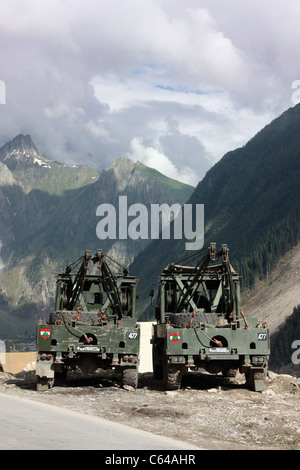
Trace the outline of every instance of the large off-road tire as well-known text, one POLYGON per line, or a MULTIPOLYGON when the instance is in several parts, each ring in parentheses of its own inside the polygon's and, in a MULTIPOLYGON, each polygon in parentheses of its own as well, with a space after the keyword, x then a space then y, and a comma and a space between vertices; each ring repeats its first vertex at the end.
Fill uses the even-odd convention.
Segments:
POLYGON ((136 389, 138 385, 138 368, 136 367, 132 367, 128 368, 122 368, 121 373, 121 383, 122 387, 127 386, 134 387, 132 388, 136 389))
POLYGON ((176 390, 180 389, 182 381, 183 371, 183 370, 182 366, 172 365, 165 362, 163 370, 163 378, 164 386, 166 390, 176 390))
POLYGON ((152 355, 153 373, 153 377, 156 379, 163 379, 163 350, 162 345, 159 345, 153 344, 152 351, 152 355))
POLYGON ((263 391, 265 388, 265 382, 267 371, 268 370, 259 370, 251 369, 245 373, 246 383, 246 385, 250 390, 255 391, 263 391))
POLYGON ((228 367, 224 369, 223 368, 222 373, 223 377, 229 378, 233 378, 236 377, 237 371, 237 369, 232 368, 228 367))
POLYGON ((52 388, 54 384, 54 378, 48 378, 44 377, 42 378, 38 376, 36 376, 36 390, 39 392, 46 391, 52 388))
POLYGON ((81 312, 73 311, 55 311, 50 314, 49 321, 50 324, 54 324, 60 322, 66 325, 71 325, 75 320, 79 320, 81 322, 85 322, 91 325, 99 325, 100 318, 98 313, 82 311, 81 312))
POLYGON ((188 327, 198 326, 202 323, 213 325, 217 325, 219 318, 217 314, 207 313, 197 313, 193 315, 193 311, 188 313, 174 313, 168 314, 168 320, 172 326, 177 327, 189 328, 188 327))
POLYGON ((55 371, 55 382, 62 383, 64 383, 66 381, 67 377, 67 372, 68 372, 66 368, 64 368, 60 371, 55 371))

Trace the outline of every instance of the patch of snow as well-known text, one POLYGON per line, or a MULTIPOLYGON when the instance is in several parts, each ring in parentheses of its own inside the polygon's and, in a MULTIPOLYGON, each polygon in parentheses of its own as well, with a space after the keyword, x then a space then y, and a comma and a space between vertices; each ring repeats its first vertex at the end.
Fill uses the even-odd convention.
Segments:
POLYGON ((17 150, 15 149, 7 155, 4 159, 3 161, 4 161, 10 158, 13 154, 17 153, 17 150))
POLYGON ((50 168, 52 167, 41 160, 35 157, 34 158, 34 163, 36 163, 40 166, 44 167, 45 168, 50 168))

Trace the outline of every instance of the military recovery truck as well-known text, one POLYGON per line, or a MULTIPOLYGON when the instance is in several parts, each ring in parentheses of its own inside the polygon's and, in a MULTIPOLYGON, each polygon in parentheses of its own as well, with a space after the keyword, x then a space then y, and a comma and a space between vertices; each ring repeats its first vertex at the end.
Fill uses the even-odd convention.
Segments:
POLYGON ((163 379, 165 388, 171 390, 180 388, 183 375, 190 370, 203 369, 212 374, 221 373, 226 377, 234 377, 237 370, 245 374, 247 387, 255 391, 264 391, 270 347, 268 326, 254 318, 247 320, 241 308, 239 275, 235 272, 229 262, 227 245, 223 245, 217 253, 215 243, 211 243, 209 247, 201 251, 202 257, 195 267, 172 264, 168 265, 162 272, 159 285, 158 304, 155 310, 156 322, 152 327, 153 372, 156 379, 163 379), (216 263, 220 258, 221 262, 216 263))
POLYGON ((65 378, 68 370, 79 369, 87 373, 95 372, 98 368, 107 369, 112 369, 121 374, 121 383, 136 388, 138 383, 140 329, 136 319, 136 278, 129 275, 128 270, 124 269, 122 273, 113 274, 111 268, 113 261, 99 249, 94 257, 88 249, 83 256, 73 264, 67 265, 65 273, 57 275, 55 309, 50 315, 48 322, 40 320, 37 329, 37 353, 36 376, 37 390, 42 391, 52 387, 55 379, 65 378), (73 273, 74 266, 79 266, 77 272, 73 273))

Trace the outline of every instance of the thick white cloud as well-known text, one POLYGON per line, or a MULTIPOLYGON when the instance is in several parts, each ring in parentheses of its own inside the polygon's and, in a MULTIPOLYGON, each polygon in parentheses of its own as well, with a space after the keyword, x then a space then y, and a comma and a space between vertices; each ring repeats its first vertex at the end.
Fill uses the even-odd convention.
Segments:
POLYGON ((187 166, 182 166, 180 173, 172 161, 158 149, 151 147, 145 147, 142 137, 135 137, 131 142, 130 147, 130 151, 128 155, 129 158, 134 161, 139 161, 149 167, 154 168, 173 179, 178 180, 196 186, 198 182, 197 176, 193 173, 192 169, 187 166))
POLYGON ((128 0, 26 0, 0 0, 0 80, 5 86, 5 104, 0 104, 0 144, 4 144, 20 132, 31 134, 41 152, 51 158, 71 164, 86 163, 100 169, 106 167, 121 154, 141 161, 174 178, 194 184, 203 177, 208 168, 227 151, 242 145, 273 118, 294 104, 292 100, 292 83, 300 78, 298 55, 300 8, 299 0, 242 0, 128 0))

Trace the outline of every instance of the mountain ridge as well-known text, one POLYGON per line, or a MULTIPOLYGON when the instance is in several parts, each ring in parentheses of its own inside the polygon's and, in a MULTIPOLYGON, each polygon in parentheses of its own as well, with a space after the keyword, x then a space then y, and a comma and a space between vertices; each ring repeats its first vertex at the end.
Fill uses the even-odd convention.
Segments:
POLYGON ((80 165, 68 166, 59 162, 50 160, 42 156, 39 152, 30 135, 19 134, 9 142, 0 148, 0 160, 10 171, 13 175, 16 182, 20 186, 27 195, 32 189, 39 189, 50 194, 62 194, 65 190, 74 188, 88 184, 98 179, 99 174, 96 170, 84 165, 80 165))

